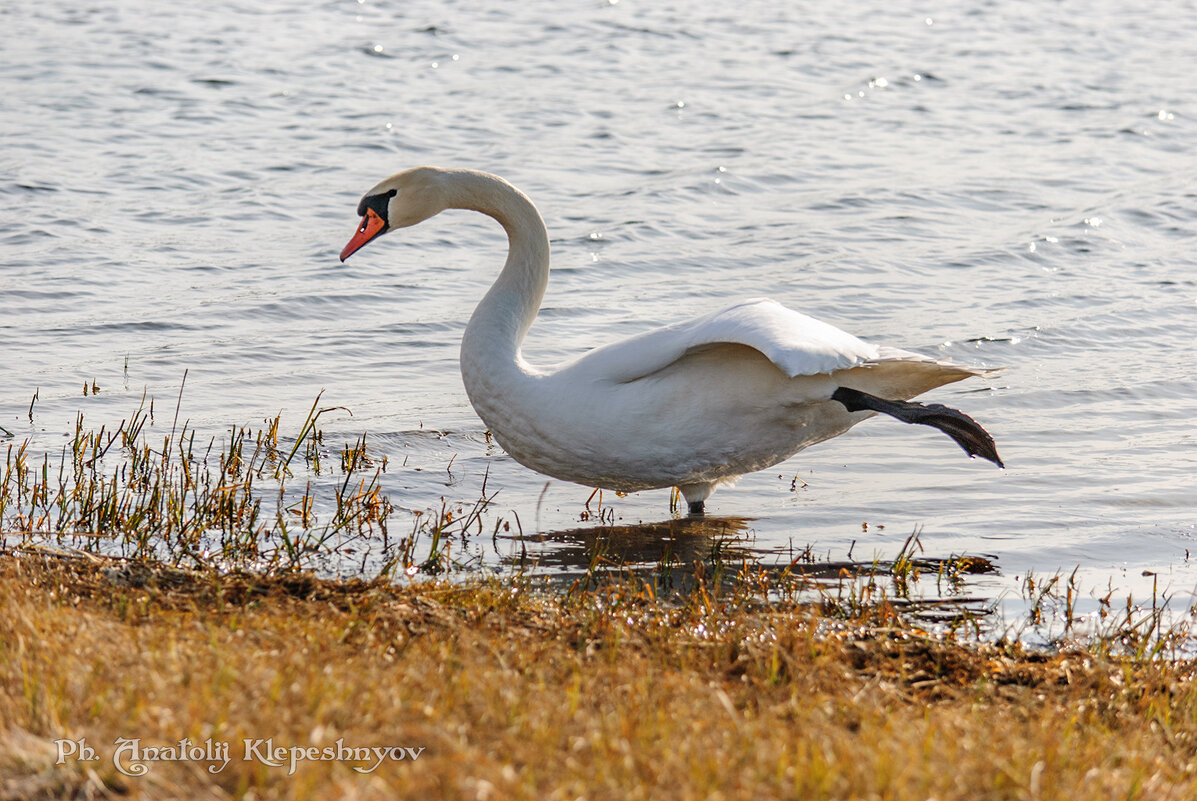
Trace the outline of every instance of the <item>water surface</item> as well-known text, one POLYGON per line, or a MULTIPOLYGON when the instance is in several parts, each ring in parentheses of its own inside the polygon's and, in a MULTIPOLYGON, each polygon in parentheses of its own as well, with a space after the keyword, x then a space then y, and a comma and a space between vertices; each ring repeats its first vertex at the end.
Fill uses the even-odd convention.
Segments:
MULTIPOLYGON (((1144 597, 1160 586, 1186 597, 1196 585, 1197 411, 1197 107, 1192 90, 1197 8, 1173 4, 1131 10, 1117 2, 809 5, 530 2, 484 12, 465 2, 226 2, 185 7, 102 0, 79 9, 47 4, 0 9, 5 38, 0 97, 0 426, 55 453, 80 412, 94 425, 128 416, 144 392, 172 408, 186 370, 181 415, 212 435, 280 413, 297 425, 321 388, 326 402, 352 410, 322 418, 328 437, 352 440, 364 430, 391 459, 383 483, 401 514, 477 497, 486 470, 494 511, 540 533, 581 526, 589 488, 547 481, 490 447, 460 385, 455 350, 469 313, 502 262, 505 241, 491 220, 456 211, 375 244, 342 266, 335 257, 354 228, 356 198, 384 175, 424 162, 501 173, 537 201, 551 232, 555 272, 524 353, 547 366, 609 340, 707 311, 736 298, 766 295, 874 341, 1007 370, 998 380, 958 383, 930 397, 965 410, 994 433, 1008 469, 969 460, 944 436, 878 419, 713 496, 711 514, 746 520, 747 546, 771 560, 808 546, 834 559, 892 555, 916 527, 928 552, 990 554, 1002 571, 977 587, 990 597, 1015 596, 1024 575, 1077 571, 1092 600, 1111 589, 1144 597)), ((620 524, 668 518, 667 491, 602 500, 620 524)), ((549 538, 535 547, 550 567, 569 549, 549 538)))

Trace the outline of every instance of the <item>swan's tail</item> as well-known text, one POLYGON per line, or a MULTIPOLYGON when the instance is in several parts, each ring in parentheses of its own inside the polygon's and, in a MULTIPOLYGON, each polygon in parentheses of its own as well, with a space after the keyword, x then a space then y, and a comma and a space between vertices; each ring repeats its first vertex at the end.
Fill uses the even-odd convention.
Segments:
POLYGON ((939 404, 924 404, 913 402, 888 400, 846 387, 838 387, 831 397, 842 404, 849 412, 872 411, 884 413, 908 423, 928 425, 941 430, 956 442, 971 456, 981 456, 1004 469, 1004 465, 997 452, 993 438, 969 416, 958 410, 939 404))

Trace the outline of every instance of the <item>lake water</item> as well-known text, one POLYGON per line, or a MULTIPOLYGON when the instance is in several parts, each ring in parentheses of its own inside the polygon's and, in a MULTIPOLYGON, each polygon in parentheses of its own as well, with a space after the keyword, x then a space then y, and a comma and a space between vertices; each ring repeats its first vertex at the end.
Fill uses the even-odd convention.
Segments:
MULTIPOLYGON (((1197 99, 1197 6, 1169 3, 1132 9, 1118 2, 797 5, 784 3, 525 2, 479 12, 475 3, 424 0, 159 4, 98 0, 89 4, 12 5, 0 10, 5 52, 0 68, 0 426, 39 449, 57 453, 80 411, 94 425, 128 416, 144 391, 172 409, 186 370, 181 415, 210 435, 281 413, 297 427, 318 392, 340 410, 320 420, 330 440, 366 433, 391 461, 382 480, 399 516, 478 496, 485 471, 496 518, 519 518, 525 533, 583 527, 588 488, 545 480, 489 446, 457 374, 457 346, 467 318, 503 261, 505 240, 492 220, 457 211, 384 239, 341 266, 336 256, 354 229, 356 199, 380 178, 418 163, 473 167, 501 174, 533 197, 551 230, 554 270, 544 308, 524 350, 533 363, 550 364, 654 325, 691 317, 738 298, 766 295, 873 341, 1008 370, 994 381, 968 380, 927 396, 968 412, 995 436, 1008 469, 968 459, 942 435, 879 418, 717 493, 707 505, 712 517, 740 518, 749 549, 774 562, 801 547, 834 559, 892 556, 915 528, 928 555, 988 554, 1000 570, 972 588, 985 597, 1016 599, 1024 575, 1078 571, 1089 611, 1108 590, 1150 598, 1154 586, 1187 600, 1197 584, 1197 99)), ((668 519, 668 491, 602 499, 619 524, 668 519)), ((527 546, 548 565, 588 558, 569 536, 527 546)))

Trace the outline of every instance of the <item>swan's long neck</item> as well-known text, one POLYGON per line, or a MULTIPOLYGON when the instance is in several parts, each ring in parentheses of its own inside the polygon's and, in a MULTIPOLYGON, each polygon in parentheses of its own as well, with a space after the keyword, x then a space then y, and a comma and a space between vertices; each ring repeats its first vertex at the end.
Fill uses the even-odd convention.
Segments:
POLYGON ((445 185, 448 207, 474 210, 492 217, 502 225, 508 235, 509 249, 506 262, 499 276, 473 313, 463 337, 461 350, 462 368, 467 390, 477 407, 479 395, 488 394, 498 388, 489 386, 494 381, 508 381, 529 372, 520 355, 520 346, 537 313, 547 285, 550 259, 548 236, 543 220, 532 202, 519 190, 497 177, 470 171, 455 171, 449 175, 445 185))

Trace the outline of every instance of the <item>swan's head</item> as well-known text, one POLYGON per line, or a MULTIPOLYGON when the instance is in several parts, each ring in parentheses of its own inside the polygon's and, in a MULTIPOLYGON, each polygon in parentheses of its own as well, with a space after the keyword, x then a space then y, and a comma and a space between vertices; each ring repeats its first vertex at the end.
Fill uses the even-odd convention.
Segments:
POLYGON ((342 262, 373 239, 394 229, 412 226, 438 214, 446 208, 442 178, 446 171, 430 167, 419 167, 398 173, 382 181, 364 195, 358 206, 357 212, 362 218, 357 231, 339 255, 342 262))

